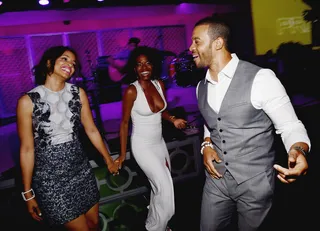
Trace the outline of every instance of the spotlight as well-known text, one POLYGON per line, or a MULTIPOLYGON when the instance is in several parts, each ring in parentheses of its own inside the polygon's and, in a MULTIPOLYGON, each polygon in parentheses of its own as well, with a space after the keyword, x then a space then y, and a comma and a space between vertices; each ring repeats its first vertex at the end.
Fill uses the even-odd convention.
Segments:
POLYGON ((48 5, 49 4, 49 0, 39 0, 39 4, 42 5, 48 5))
POLYGON ((69 0, 63 0, 64 3, 69 3, 71 1, 69 0))
POLYGON ((103 2, 105 0, 96 0, 99 2, 103 2))
POLYGON ((1 2, 0 0, 0 7, 3 3, 2 0, 1 2))

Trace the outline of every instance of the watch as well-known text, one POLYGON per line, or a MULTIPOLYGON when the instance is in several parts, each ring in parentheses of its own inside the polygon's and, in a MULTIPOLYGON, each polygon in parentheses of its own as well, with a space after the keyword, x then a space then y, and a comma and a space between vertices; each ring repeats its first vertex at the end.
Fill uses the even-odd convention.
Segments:
POLYGON ((304 156, 307 156, 307 152, 300 146, 294 146, 293 149, 294 149, 301 152, 304 156))

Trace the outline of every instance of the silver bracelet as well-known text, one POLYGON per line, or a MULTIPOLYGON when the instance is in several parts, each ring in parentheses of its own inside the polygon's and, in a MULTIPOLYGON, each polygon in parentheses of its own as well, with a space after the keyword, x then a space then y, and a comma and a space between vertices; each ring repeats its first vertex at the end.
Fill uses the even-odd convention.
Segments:
POLYGON ((307 154, 305 150, 300 146, 295 146, 291 148, 301 152, 304 156, 307 156, 307 154))
POLYGON ((203 145, 202 146, 200 152, 203 156, 203 152, 206 147, 210 147, 210 148, 214 149, 213 144, 210 142, 207 143, 203 145))
POLYGON ((201 147, 207 144, 208 144, 212 143, 208 141, 203 141, 201 145, 201 147))
POLYGON ((22 198, 23 196, 24 201, 28 201, 34 198, 35 198, 35 194, 33 189, 31 187, 31 189, 24 192, 21 192, 22 198), (27 199, 25 196, 25 194, 30 193, 28 192, 32 192, 33 195, 29 198, 27 199))

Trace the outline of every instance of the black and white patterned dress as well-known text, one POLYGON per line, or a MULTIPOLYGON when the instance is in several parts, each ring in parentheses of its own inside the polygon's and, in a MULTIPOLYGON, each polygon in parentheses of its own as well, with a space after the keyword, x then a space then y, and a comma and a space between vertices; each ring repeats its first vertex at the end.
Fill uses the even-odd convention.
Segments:
POLYGON ((80 120, 81 103, 80 101, 79 88, 73 84, 66 83, 64 89, 55 93, 41 85, 33 89, 27 93, 33 103, 33 114, 32 118, 33 124, 35 144, 35 160, 34 171, 32 181, 32 186, 35 192, 37 201, 45 219, 51 224, 59 225, 70 221, 85 213, 95 204, 99 201, 100 196, 95 177, 88 159, 82 148, 81 144, 79 140, 78 132, 81 125, 80 120))

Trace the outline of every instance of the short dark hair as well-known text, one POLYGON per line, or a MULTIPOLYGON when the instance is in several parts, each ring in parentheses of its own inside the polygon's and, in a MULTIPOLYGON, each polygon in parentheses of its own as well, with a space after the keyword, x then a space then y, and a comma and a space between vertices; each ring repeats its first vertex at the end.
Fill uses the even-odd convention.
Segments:
POLYGON ((80 67, 79 64, 77 57, 77 53, 71 48, 67 46, 55 46, 48 48, 43 54, 39 63, 32 68, 32 71, 35 78, 35 82, 37 85, 41 85, 45 83, 47 75, 53 73, 56 60, 66 51, 70 51, 71 52, 75 55, 76 59, 76 69, 74 74, 78 71, 80 67))
POLYGON ((230 28, 228 25, 221 17, 213 15, 213 16, 206 17, 201 19, 197 22, 196 23, 194 27, 196 27, 202 25, 207 25, 209 26, 208 33, 209 37, 213 40, 218 39, 216 38, 220 37, 224 40, 226 45, 225 45, 227 50, 229 49, 230 29, 230 28))
POLYGON ((153 66, 151 79, 159 79, 161 75, 162 71, 162 57, 160 52, 158 49, 149 47, 147 46, 140 46, 136 48, 130 53, 129 58, 125 67, 124 66, 124 71, 126 74, 126 78, 125 82, 131 83, 135 81, 137 79, 136 75, 135 70, 134 70, 137 64, 137 58, 141 55, 145 55, 149 61, 152 65, 153 66))
POLYGON ((140 39, 136 37, 132 37, 128 40, 128 44, 133 43, 136 45, 138 45, 140 43, 140 39))

